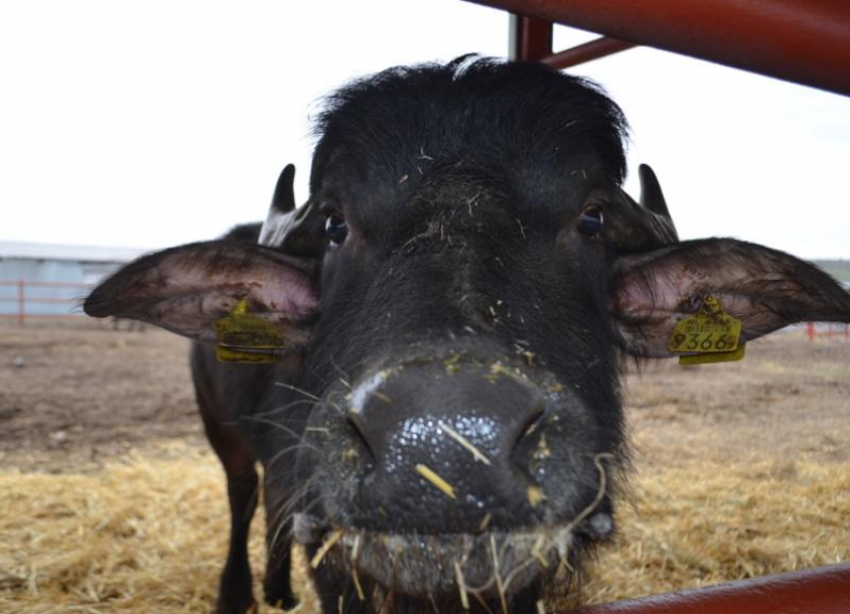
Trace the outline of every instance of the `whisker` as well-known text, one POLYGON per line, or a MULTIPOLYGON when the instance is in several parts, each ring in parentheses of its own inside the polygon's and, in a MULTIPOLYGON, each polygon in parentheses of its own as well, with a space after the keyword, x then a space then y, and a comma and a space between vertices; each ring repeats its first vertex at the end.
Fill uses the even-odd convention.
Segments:
POLYGON ((314 405, 317 403, 311 399, 299 399, 301 400, 296 400, 279 407, 277 407, 266 412, 256 414, 256 416, 262 417, 266 417, 271 416, 275 414, 284 412, 294 407, 301 405, 314 405))
POLYGON ((595 455, 593 461, 599 473, 599 480, 597 493, 593 501, 567 525, 566 531, 572 532, 578 526, 598 507, 606 495, 608 478, 606 468, 600 461, 604 459, 609 460, 614 460, 614 455, 609 453, 601 453, 595 455))
POLYGON ((255 422, 269 425, 288 433, 300 441, 304 446, 312 449, 317 452, 321 452, 321 450, 305 441, 303 435, 289 427, 279 422, 278 422, 257 416, 243 416, 242 419, 255 422))
MULTIPOLYGON (((283 516, 293 512, 293 508, 300 503, 303 498, 308 494, 312 485, 312 482, 308 482, 301 487, 292 495, 286 498, 282 505, 274 512, 274 520, 270 521, 270 525, 276 523, 283 516)), ((311 501, 311 507, 313 504, 311 501)))
POLYGON ((478 593, 482 593, 488 591, 495 582, 495 577, 491 575, 490 579, 482 585, 478 586, 473 586, 467 585, 467 592, 474 595, 478 593))
POLYGON ((532 557, 525 560, 514 567, 505 578, 503 585, 503 589, 506 590, 510 585, 512 581, 516 578, 518 574, 529 566, 538 560, 532 556, 532 557))
MULTIPOLYGON (((296 514, 290 514, 283 518, 276 533, 277 537, 285 536, 291 542, 295 539, 294 532, 294 519, 296 514), (286 531, 282 530, 285 528, 289 529, 286 531)), ((314 501, 305 509, 309 510, 318 505, 321 501, 314 501)))
POLYGON ((285 521, 279 523, 272 537, 271 544, 268 548, 269 557, 274 552, 283 529, 289 524, 285 521))
POLYGON ((330 399, 324 399, 295 386, 282 382, 275 382, 274 386, 291 390, 306 397, 308 399, 315 402, 317 404, 326 404, 341 413, 344 413, 343 409, 337 404, 330 399))
POLYGON ((292 534, 292 525, 288 522, 291 517, 288 516, 278 523, 271 540, 268 550, 269 556, 275 552, 282 535, 284 535, 284 529, 289 528, 289 544, 291 544, 292 534))
MULTIPOLYGON (((312 483, 308 482, 299 492, 288 499, 279 509, 275 511, 268 523, 268 531, 274 530, 274 534, 268 550, 272 553, 285 527, 289 526, 290 534, 291 538, 293 526, 290 522, 295 515, 291 512, 295 506, 300 503, 309 490, 312 483)), ((322 498, 317 498, 304 508, 305 513, 309 511, 314 506, 321 502, 322 498)))
POLYGON ((454 564, 455 572, 460 596, 461 604, 464 610, 469 610, 469 601, 464 578, 460 564, 456 561, 454 564))
POLYGON ((379 609, 378 614, 385 614, 390 611, 394 597, 394 591, 391 587, 386 593, 382 602, 381 608, 379 609))
POLYGON ((274 385, 280 387, 293 391, 302 395, 319 403, 323 402, 321 398, 300 388, 284 382, 275 382, 274 385))
POLYGON ((314 449, 303 443, 299 443, 285 448, 276 453, 269 462, 265 464, 264 468, 267 473, 270 473, 272 468, 278 460, 286 454, 290 452, 296 451, 303 448, 306 449, 314 449))
POLYGON ((508 614, 507 603, 500 573, 494 534, 490 534, 490 542, 493 565, 494 574, 497 590, 498 591, 502 609, 502 614, 508 614))
POLYGON ((484 599, 477 593, 473 593, 473 595, 480 604, 485 610, 488 614, 494 614, 484 599))
MULTIPOLYGON (((612 460, 616 457, 609 453, 601 453, 594 456, 594 463, 599 473, 597 492, 592 502, 587 506, 565 526, 557 531, 555 535, 551 538, 545 548, 546 553, 558 547, 560 538, 570 535, 587 517, 594 512, 606 495, 608 482, 607 471, 601 461, 605 459, 612 460)), ((541 551, 542 543, 537 542, 532 549, 532 558, 525 560, 510 571, 505 580, 504 587, 508 587, 518 574, 536 560, 544 567, 548 567, 541 551)), ((570 571, 574 571, 569 564, 566 555, 562 556, 559 550, 560 568, 565 567, 570 571)))
POLYGON ((352 546, 351 559, 353 566, 358 562, 361 544, 362 535, 359 532, 355 537, 354 542, 352 546))
POLYGON ((351 572, 352 579, 353 581, 358 598, 361 601, 365 601, 365 595, 361 584, 359 578, 356 567, 352 567, 351 572))
POLYGON ((348 389, 351 391, 352 387, 348 380, 348 374, 342 369, 338 366, 333 357, 333 355, 329 355, 329 360, 332 366, 340 375, 339 381, 348 389))
POLYGON ((430 590, 427 592, 429 599, 430 603, 433 610, 434 614, 440 614, 439 607, 438 609, 436 601, 434 598, 433 594, 430 590))

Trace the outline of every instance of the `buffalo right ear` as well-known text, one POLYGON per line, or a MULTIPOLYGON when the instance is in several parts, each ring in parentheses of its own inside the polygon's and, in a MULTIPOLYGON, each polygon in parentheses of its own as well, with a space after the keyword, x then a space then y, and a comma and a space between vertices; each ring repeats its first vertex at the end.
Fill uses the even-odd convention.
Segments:
POLYGON ((790 255, 762 246, 731 239, 714 238, 678 243, 647 252, 621 257, 615 263, 610 282, 612 311, 623 349, 636 356, 661 358, 673 355, 667 346, 677 322, 697 312, 707 297, 713 297, 719 301, 726 313, 742 322, 742 341, 754 339, 793 323, 807 321, 850 322, 850 294, 828 275, 814 266, 790 255))
POLYGON ((215 323, 232 312, 239 305, 246 306, 251 315, 273 325, 288 348, 305 344, 318 304, 318 289, 314 272, 306 262, 266 247, 233 241, 219 240, 181 246, 147 255, 127 265, 98 285, 85 300, 83 307, 86 314, 95 317, 119 317, 144 321, 201 342, 217 343, 215 323))

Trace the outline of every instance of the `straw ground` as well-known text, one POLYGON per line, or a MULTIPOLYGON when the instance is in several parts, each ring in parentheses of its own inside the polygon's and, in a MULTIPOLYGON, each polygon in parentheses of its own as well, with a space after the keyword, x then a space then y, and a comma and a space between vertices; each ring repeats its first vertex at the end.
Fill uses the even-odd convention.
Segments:
MULTIPOLYGON (((143 613, 209 612, 214 601, 219 567, 224 559, 228 524, 223 475, 213 455, 207 451, 195 413, 186 365, 186 343, 156 330, 136 333, 66 326, 62 328, 2 328, 0 338, 0 613, 49 614, 62 612, 143 613)), ((583 592, 594 602, 842 561, 850 558, 850 383, 850 344, 841 340, 808 341, 792 332, 753 344, 744 363, 683 369, 670 362, 650 365, 628 377, 627 404, 637 467, 627 500, 621 501, 618 538, 599 553, 583 592)), ((262 518, 258 515, 250 547, 259 596, 263 561, 262 518)), ((307 563, 302 556, 296 573, 305 612, 318 611, 305 579, 307 563)))

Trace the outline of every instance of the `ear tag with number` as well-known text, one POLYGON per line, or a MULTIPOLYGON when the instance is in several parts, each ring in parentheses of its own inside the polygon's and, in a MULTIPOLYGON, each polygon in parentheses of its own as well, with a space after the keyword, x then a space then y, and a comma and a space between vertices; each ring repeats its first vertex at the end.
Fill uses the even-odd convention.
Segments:
POLYGON ((259 364, 276 362, 285 348, 281 334, 274 325, 250 313, 247 300, 243 297, 228 315, 216 321, 214 325, 218 342, 216 348, 216 355, 220 362, 235 362, 259 364))
POLYGON ((680 355, 679 365, 691 365, 742 360, 745 352, 745 343, 739 343, 742 326, 741 321, 725 313, 720 303, 716 298, 709 296, 703 300, 703 304, 698 312, 677 322, 672 332, 668 347, 671 353, 680 355))

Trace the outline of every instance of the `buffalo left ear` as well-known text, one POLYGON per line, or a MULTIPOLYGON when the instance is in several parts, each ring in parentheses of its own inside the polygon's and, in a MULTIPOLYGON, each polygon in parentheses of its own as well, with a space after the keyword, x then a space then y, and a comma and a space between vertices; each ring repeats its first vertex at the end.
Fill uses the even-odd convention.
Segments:
POLYGON ((144 321, 198 341, 209 343, 219 343, 216 323, 238 308, 267 323, 266 330, 276 331, 287 348, 298 347, 307 341, 318 303, 318 289, 310 263, 270 248, 237 241, 220 240, 181 246, 145 256, 129 264, 98 285, 86 299, 83 306, 85 313, 94 317, 114 316, 144 321))
POLYGON ((698 311, 705 297, 712 296, 719 300, 725 312, 742 321, 742 341, 751 340, 793 323, 804 321, 850 322, 850 294, 828 275, 814 266, 787 254, 761 246, 731 239, 706 239, 680 243, 648 252, 621 257, 615 261, 610 282, 611 307, 624 348, 631 354, 644 357, 669 357, 668 342, 676 322, 698 311))

